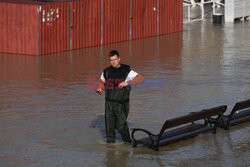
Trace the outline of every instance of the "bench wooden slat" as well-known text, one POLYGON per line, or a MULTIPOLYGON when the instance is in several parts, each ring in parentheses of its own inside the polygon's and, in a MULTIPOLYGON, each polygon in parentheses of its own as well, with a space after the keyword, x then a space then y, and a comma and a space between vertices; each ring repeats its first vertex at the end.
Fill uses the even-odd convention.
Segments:
MULTIPOLYGON (((250 115, 250 108, 249 110, 245 110, 238 113, 233 114, 230 119, 232 120, 230 121, 236 120, 234 119, 238 119, 242 117, 248 117, 246 116, 250 115)), ((226 122, 228 119, 229 118, 225 116, 221 118, 224 120, 222 121, 226 122)))
POLYGON ((250 121, 250 108, 249 110, 245 110, 238 113, 236 113, 232 116, 230 120, 229 125, 231 125, 231 126, 239 124, 243 122, 250 121))
POLYGON ((249 110, 245 110, 238 113, 235 113, 231 118, 231 120, 238 119, 236 118, 244 117, 250 115, 250 108, 249 110))
POLYGON ((190 131, 202 128, 205 126, 202 124, 192 123, 194 124, 187 125, 183 127, 179 128, 169 131, 163 133, 160 139, 160 140, 168 137, 172 137, 173 136, 182 134, 187 132, 190 131))
MULTIPOLYGON (((236 125, 246 121, 249 121, 250 109, 250 99, 247 100, 238 102, 237 102, 233 108, 229 115, 224 115, 220 118, 222 118, 219 122, 218 126, 225 129, 226 130, 228 130, 230 125, 231 126, 236 125)), ((213 120, 212 121, 213 123, 213 120)))
POLYGON ((243 101, 241 101, 236 103, 233 110, 237 111, 242 110, 248 108, 250 108, 250 99, 247 100, 243 101))
POLYGON ((203 110, 199 112, 193 112, 187 115, 176 118, 171 119, 166 121, 164 125, 163 126, 162 130, 167 128, 171 128, 177 126, 191 122, 199 120, 213 116, 224 113, 227 107, 228 106, 222 105, 224 106, 219 106, 214 108, 206 109, 203 110))
MULTIPOLYGON (((187 125, 187 126, 175 129, 165 132, 161 137, 161 139, 163 139, 167 137, 171 137, 175 135, 179 135, 191 130, 194 130, 205 126, 201 124, 192 123, 194 124, 187 125)), ((146 137, 137 141, 147 143, 150 143, 151 142, 151 138, 150 137, 146 137)))
POLYGON ((249 116, 238 118, 240 119, 231 120, 230 123, 231 126, 237 125, 244 122, 249 121, 250 121, 250 114, 249 116))
POLYGON ((212 127, 206 126, 207 127, 200 128, 196 130, 191 131, 186 133, 174 136, 167 138, 163 138, 165 139, 160 140, 160 146, 170 144, 176 142, 192 137, 197 136, 197 135, 208 131, 212 131, 213 129, 212 127))

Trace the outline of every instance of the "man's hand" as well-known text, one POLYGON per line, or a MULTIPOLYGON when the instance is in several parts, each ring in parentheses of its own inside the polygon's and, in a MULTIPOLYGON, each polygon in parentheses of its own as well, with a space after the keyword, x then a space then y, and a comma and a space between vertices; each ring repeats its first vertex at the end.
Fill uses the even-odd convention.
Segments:
POLYGON ((122 89, 124 87, 128 85, 128 83, 126 82, 121 82, 120 84, 119 82, 118 89, 122 89))
POLYGON ((102 94, 104 90, 99 88, 99 89, 96 90, 96 91, 100 96, 102 94))
POLYGON ((100 79, 99 78, 98 89, 97 88, 96 92, 101 95, 103 92, 105 88, 105 86, 104 82, 100 79))

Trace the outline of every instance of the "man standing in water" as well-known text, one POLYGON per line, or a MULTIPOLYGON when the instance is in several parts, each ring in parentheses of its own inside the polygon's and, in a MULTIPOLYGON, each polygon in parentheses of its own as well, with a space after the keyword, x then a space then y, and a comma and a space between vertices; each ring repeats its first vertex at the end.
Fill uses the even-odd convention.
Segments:
POLYGON ((128 127, 127 120, 128 115, 129 111, 129 97, 131 88, 130 85, 135 85, 143 82, 144 78, 141 75, 130 69, 130 66, 120 63, 120 59, 118 51, 114 50, 109 52, 109 60, 112 65, 103 70, 98 87, 97 92, 101 95, 105 89, 105 115, 106 135, 108 143, 115 143, 115 129, 117 129, 121 136, 123 141, 127 143, 131 143, 131 140, 128 127))

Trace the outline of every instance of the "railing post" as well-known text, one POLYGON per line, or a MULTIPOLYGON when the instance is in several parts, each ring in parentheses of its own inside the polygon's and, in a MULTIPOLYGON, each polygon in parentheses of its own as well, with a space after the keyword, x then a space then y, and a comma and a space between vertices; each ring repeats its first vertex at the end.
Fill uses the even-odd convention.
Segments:
POLYGON ((190 5, 188 5, 188 22, 192 21, 191 20, 190 11, 190 5))
POLYGON ((202 19, 201 17, 202 21, 204 18, 204 4, 201 4, 201 13, 202 17, 201 15, 202 19))

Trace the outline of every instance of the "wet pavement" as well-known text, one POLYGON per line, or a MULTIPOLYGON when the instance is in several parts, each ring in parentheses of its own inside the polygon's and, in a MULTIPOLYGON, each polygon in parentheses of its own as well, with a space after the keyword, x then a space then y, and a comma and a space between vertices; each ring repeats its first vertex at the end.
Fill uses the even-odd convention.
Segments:
POLYGON ((118 166, 174 166, 215 166, 232 167, 236 166, 243 167, 250 166, 250 122, 233 127, 228 132, 218 128, 216 135, 212 134, 203 135, 163 147, 157 152, 147 148, 134 148, 121 142, 121 138, 117 135, 117 144, 105 144, 104 109, 104 96, 97 95, 89 83, 99 77, 102 69, 109 65, 107 54, 112 49, 117 49, 120 53, 122 62, 131 65, 134 70, 142 74, 145 78, 144 84, 133 88, 131 95, 130 113, 128 120, 130 128, 138 127, 147 129, 155 133, 159 131, 165 120, 191 112, 221 105, 228 105, 229 112, 236 102, 250 98, 250 22, 236 22, 232 24, 214 25, 208 16, 205 21, 192 23, 183 25, 183 32, 156 37, 91 48, 38 57, 18 55, 0 54, 0 167, 41 167, 118 166))

